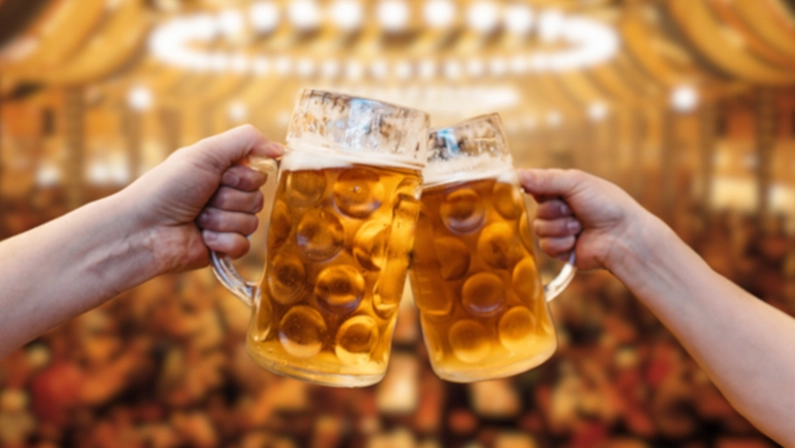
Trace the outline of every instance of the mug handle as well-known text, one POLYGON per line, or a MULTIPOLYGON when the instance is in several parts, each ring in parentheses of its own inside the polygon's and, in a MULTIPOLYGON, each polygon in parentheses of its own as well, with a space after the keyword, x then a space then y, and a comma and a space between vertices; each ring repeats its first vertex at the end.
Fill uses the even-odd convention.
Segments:
MULTIPOLYGON (((215 276, 223 286, 249 307, 253 307, 254 301, 259 287, 258 282, 253 282, 246 279, 239 273, 232 263, 230 258, 211 250, 211 266, 215 276)), ((278 179, 278 174, 280 166, 280 161, 276 159, 258 159, 252 162, 251 167, 268 175, 268 182, 273 174, 276 174, 275 179, 278 179)))
POLYGON ((544 285, 544 292, 547 302, 550 302, 558 296, 571 283, 575 276, 577 271, 576 264, 576 255, 574 251, 572 251, 571 255, 555 279, 554 279, 546 285, 544 285))

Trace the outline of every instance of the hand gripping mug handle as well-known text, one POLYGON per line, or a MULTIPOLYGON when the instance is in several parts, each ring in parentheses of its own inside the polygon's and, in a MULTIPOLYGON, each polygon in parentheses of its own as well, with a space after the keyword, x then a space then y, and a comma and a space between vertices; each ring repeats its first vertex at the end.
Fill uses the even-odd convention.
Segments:
POLYGON ((555 279, 546 285, 544 285, 544 291, 547 302, 550 302, 555 298, 571 283, 576 274, 576 255, 574 251, 572 251, 571 255, 562 269, 555 279))
MULTIPOLYGON (((244 303, 250 307, 253 307, 255 297, 259 286, 257 282, 253 282, 246 279, 239 273, 232 263, 231 258, 213 251, 210 252, 213 273, 220 283, 244 303)), ((257 159, 251 167, 268 175, 268 182, 272 177, 276 180, 279 169, 280 162, 275 159, 257 159)))

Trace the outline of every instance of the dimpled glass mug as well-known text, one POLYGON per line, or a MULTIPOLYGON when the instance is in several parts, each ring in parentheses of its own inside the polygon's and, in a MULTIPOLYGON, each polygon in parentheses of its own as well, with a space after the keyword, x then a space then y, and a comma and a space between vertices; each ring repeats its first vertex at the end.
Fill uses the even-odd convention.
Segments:
POLYGON ((423 112, 371 100, 315 90, 304 90, 300 95, 288 128, 285 153, 278 164, 278 183, 268 231, 265 274, 260 282, 245 281, 227 259, 212 253, 215 275, 228 289, 253 308, 247 340, 247 351, 254 361, 273 372, 323 385, 359 388, 376 383, 385 375, 398 306, 403 290, 420 202, 421 173, 426 157, 429 116, 423 112))
POLYGON ((493 114, 475 118, 455 126, 431 131, 428 162, 423 173, 424 180, 421 211, 417 226, 410 276, 415 300, 420 312, 423 335, 434 372, 443 379, 455 382, 470 382, 512 376, 541 364, 553 354, 558 345, 547 302, 559 294, 571 281, 575 273, 573 256, 555 280, 546 286, 542 285, 534 256, 534 247, 523 196, 498 115, 493 114))

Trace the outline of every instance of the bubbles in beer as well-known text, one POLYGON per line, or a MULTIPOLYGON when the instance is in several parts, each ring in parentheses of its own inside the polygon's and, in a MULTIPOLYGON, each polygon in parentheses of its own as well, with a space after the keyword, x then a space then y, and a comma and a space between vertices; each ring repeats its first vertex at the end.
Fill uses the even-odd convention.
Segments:
POLYGON ((315 295, 332 310, 336 311, 345 312, 352 310, 357 306, 363 295, 365 286, 365 280, 359 271, 351 265, 338 265, 325 268, 319 275, 315 287, 315 295))
POLYGON ((344 363, 348 365, 360 365, 368 362, 379 338, 379 333, 376 322, 373 318, 364 315, 360 315, 351 318, 344 322, 340 327, 336 337, 335 352, 338 358, 344 363))
POLYGON ((499 311, 505 301, 505 289, 502 280, 494 274, 485 272, 473 275, 464 283, 462 291, 462 303, 467 310, 475 315, 486 316, 492 315, 499 311))
POLYGON ((488 332, 484 326, 472 320, 462 320, 457 322, 450 328, 449 337, 450 345, 455 356, 460 360, 467 363, 476 363, 481 361, 486 358, 491 350, 491 344, 488 338, 488 332))
POLYGON ((525 247, 530 253, 534 253, 534 247, 532 238, 532 234, 529 228, 528 216, 526 212, 523 212, 519 222, 519 237, 525 247))
POLYGON ((376 271, 380 270, 384 265, 386 254, 386 249, 388 242, 390 232, 388 223, 373 220, 368 222, 361 226, 354 237, 353 254, 357 261, 365 268, 369 270, 376 271))
POLYGON ((486 215, 484 205, 479 195, 474 190, 466 188, 458 190, 448 195, 445 199, 440 208, 440 214, 445 226, 453 232, 459 234, 465 234, 474 232, 481 228, 485 220, 486 215))
POLYGON ((353 168, 342 173, 338 178, 333 187, 334 200, 338 208, 344 213, 355 218, 366 218, 374 211, 379 208, 384 198, 384 188, 377 173, 363 168, 353 168))
POLYGON ((482 260, 492 267, 500 269, 511 269, 515 263, 521 259, 523 252, 512 227, 507 222, 500 222, 487 226, 481 233, 478 239, 477 246, 478 253, 482 260))
POLYGON ((282 200, 277 200, 274 204, 271 214, 270 226, 268 232, 269 249, 274 249, 280 247, 288 238, 290 234, 292 226, 292 216, 288 207, 282 200))
POLYGON ((284 349, 290 354, 296 357, 303 358, 309 358, 319 353, 322 347, 322 341, 326 338, 327 328, 326 324, 320 313, 316 310, 307 306, 301 305, 292 307, 281 319, 279 330, 279 339, 284 349))
POLYGON ((252 339, 256 342, 262 342, 266 340, 271 330, 273 313, 272 306, 268 298, 264 298, 257 301, 256 308, 254 312, 254 324, 251 332, 250 332, 252 339))
POLYGON ((505 218, 511 220, 519 218, 524 208, 523 198, 518 189, 513 185, 499 182, 494 185, 492 196, 493 204, 497 212, 505 218))
POLYGON ((304 215, 299 224, 297 230, 297 242, 306 257, 313 261, 324 261, 330 259, 339 253, 343 246, 344 240, 344 229, 338 218, 326 210, 310 210, 304 215))
POLYGON ((281 253, 274 256, 272 267, 267 273, 268 277, 268 283, 272 297, 277 301, 283 304, 290 304, 295 302, 304 288, 306 277, 305 268, 301 260, 297 257, 288 253, 281 253))
POLYGON ((287 195, 295 205, 308 206, 315 204, 323 195, 325 191, 327 182, 324 171, 305 170, 300 171, 292 171, 286 173, 287 178, 285 184, 285 190, 287 195))
POLYGON ((502 345, 507 349, 511 351, 518 352, 527 351, 534 337, 534 333, 537 323, 536 318, 530 310, 524 307, 519 306, 510 309, 501 317, 498 326, 499 339, 502 345))
POLYGON ((470 253, 466 245, 456 238, 444 237, 434 241, 435 252, 440 265, 441 273, 444 280, 457 280, 463 278, 468 271, 470 263, 470 253))
POLYGON ((512 283, 514 291, 519 295, 521 302, 530 303, 541 295, 541 286, 540 281, 537 277, 537 268, 534 258, 528 256, 516 265, 513 271, 512 278, 512 283))

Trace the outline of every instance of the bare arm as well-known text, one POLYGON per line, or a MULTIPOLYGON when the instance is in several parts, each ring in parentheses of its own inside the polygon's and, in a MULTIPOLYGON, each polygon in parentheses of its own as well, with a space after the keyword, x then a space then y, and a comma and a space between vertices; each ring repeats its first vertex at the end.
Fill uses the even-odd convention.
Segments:
POLYGON ((245 160, 248 156, 272 157, 281 154, 281 148, 271 143, 252 127, 241 127, 175 152, 169 159, 143 176, 123 191, 83 207, 69 214, 23 234, 0 242, 0 360, 18 347, 46 331, 106 301, 124 291, 159 275, 207 266, 208 248, 235 257, 243 255, 249 247, 246 237, 257 229, 256 213, 262 206, 262 196, 258 189, 265 180, 264 175, 237 163, 245 160))
POLYGON ((540 201, 539 218, 535 225, 542 249, 554 256, 559 256, 575 248, 581 269, 605 268, 615 274, 666 326, 680 341, 737 410, 761 430, 784 446, 795 446, 795 428, 789 422, 795 408, 795 325, 794 319, 752 296, 715 272, 661 221, 646 211, 619 188, 605 181, 576 171, 536 170, 521 173, 524 187, 540 201))

